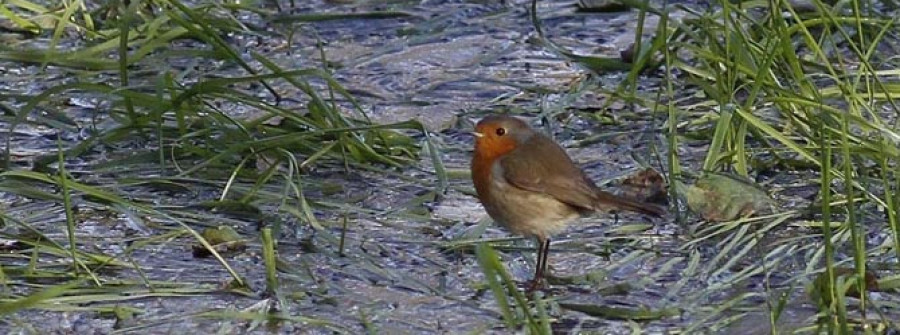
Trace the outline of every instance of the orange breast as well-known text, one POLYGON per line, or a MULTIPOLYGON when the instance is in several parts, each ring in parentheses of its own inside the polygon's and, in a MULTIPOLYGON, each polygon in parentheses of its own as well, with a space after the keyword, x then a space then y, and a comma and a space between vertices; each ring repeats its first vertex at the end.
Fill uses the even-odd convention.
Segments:
POLYGON ((489 189, 491 182, 491 171, 494 160, 494 158, 483 155, 476 151, 471 163, 471 173, 473 181, 479 200, 483 203, 489 201, 490 195, 489 189))

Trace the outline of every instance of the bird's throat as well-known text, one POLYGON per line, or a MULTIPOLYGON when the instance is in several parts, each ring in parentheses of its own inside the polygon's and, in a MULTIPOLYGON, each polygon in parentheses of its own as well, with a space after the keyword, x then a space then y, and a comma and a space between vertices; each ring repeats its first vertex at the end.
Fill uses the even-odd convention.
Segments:
POLYGON ((500 139, 490 136, 476 139, 475 149, 471 165, 471 171, 474 184, 479 197, 483 203, 493 196, 490 193, 493 171, 493 167, 496 162, 512 151, 516 149, 516 142, 507 138, 500 139))
POLYGON ((517 145, 515 141, 511 138, 506 138, 487 137, 483 138, 476 139, 475 150, 475 157, 481 156, 481 158, 491 162, 507 154, 516 149, 517 145))
POLYGON ((481 155, 476 154, 473 158, 471 166, 471 173, 474 185, 479 198, 483 201, 488 198, 490 198, 490 188, 493 159, 488 158, 481 155))

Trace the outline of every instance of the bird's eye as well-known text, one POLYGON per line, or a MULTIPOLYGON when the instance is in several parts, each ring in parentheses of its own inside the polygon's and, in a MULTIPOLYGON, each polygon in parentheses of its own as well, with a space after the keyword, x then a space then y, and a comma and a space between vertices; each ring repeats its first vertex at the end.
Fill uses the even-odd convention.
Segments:
POLYGON ((498 128, 496 129, 496 133, 498 136, 502 136, 506 134, 506 129, 504 128, 498 128))

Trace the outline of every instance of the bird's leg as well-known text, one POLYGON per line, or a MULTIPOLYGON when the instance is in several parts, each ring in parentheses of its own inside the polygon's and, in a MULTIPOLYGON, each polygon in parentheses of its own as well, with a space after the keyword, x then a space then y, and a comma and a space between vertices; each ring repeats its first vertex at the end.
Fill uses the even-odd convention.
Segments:
POLYGON ((538 245, 538 249, 535 270, 535 274, 527 290, 529 292, 535 291, 543 286, 543 279, 547 266, 547 261, 550 244, 550 238, 539 238, 537 239, 538 245))
POLYGON ((548 266, 548 262, 550 243, 550 239, 548 238, 542 242, 541 248, 543 249, 543 255, 542 259, 540 272, 542 281, 547 271, 548 266))

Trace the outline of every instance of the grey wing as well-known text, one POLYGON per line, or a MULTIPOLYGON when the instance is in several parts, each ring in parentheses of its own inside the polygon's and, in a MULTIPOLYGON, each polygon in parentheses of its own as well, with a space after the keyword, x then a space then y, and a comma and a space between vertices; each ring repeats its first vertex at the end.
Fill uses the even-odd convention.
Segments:
POLYGON ((594 209, 597 199, 594 185, 571 160, 564 150, 550 140, 536 140, 544 135, 536 134, 520 148, 511 152, 499 161, 503 173, 503 177, 511 184, 519 188, 535 192, 544 193, 572 206, 587 209, 594 209), (527 150, 521 148, 532 148, 527 150))

